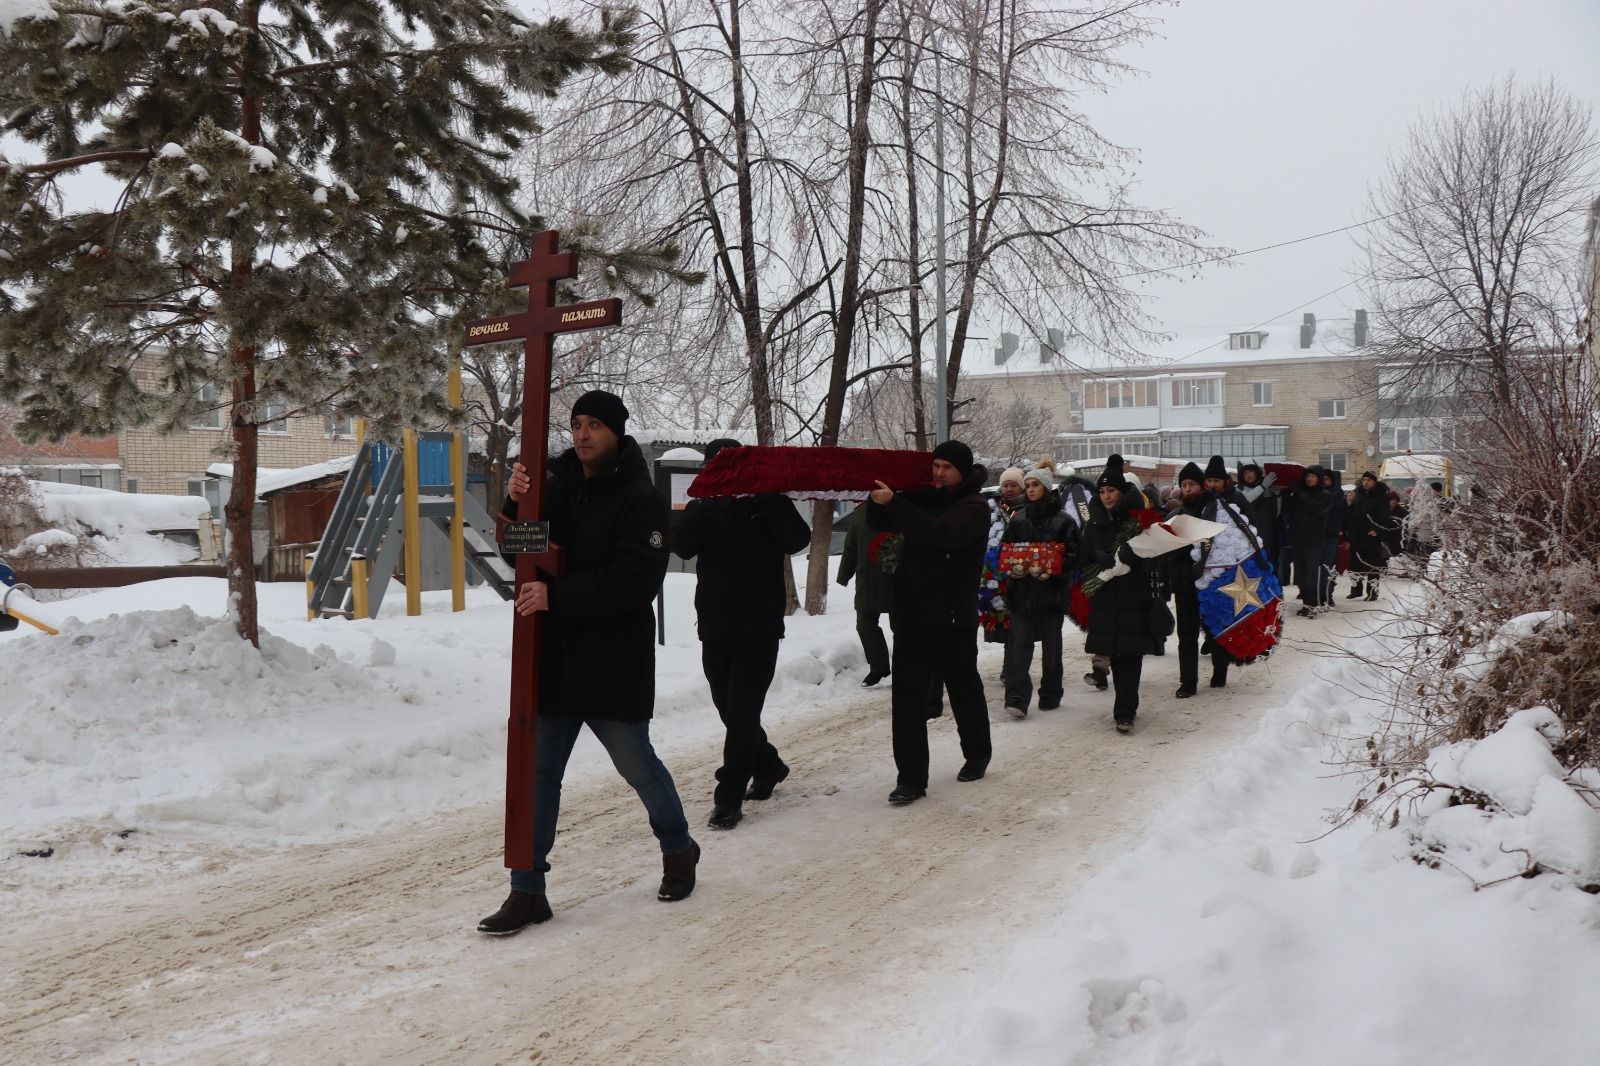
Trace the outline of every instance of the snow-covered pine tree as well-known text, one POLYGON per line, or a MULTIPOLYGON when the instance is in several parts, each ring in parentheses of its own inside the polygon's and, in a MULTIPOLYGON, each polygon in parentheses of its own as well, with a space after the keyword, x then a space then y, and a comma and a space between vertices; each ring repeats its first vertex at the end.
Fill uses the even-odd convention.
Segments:
POLYGON ((258 396, 301 413, 339 405, 385 428, 445 415, 438 387, 450 349, 449 332, 463 314, 495 312, 505 264, 485 249, 518 244, 540 224, 525 215, 503 163, 538 127, 530 107, 579 71, 622 71, 632 39, 631 16, 603 12, 590 32, 560 18, 531 23, 497 0, 0 0, 0 127, 33 146, 26 158, 0 159, 0 393, 21 405, 23 434, 107 433, 133 422, 177 426, 197 416, 208 384, 226 403, 236 473, 228 503, 230 604, 240 636, 258 643, 250 527, 255 485, 258 396), (68 184, 97 169, 117 186, 93 206, 83 206, 85 183, 68 184))

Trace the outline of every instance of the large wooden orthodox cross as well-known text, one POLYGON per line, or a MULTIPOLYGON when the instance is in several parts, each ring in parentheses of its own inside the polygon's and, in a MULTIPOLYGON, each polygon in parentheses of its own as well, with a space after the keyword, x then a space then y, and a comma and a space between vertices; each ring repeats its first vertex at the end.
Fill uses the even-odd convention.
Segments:
MULTIPOLYGON (((532 485, 518 502, 518 523, 539 523, 522 529, 533 533, 531 548, 516 556, 516 588, 547 574, 559 577, 561 569, 560 547, 549 543, 545 497, 548 452, 550 386, 554 335, 617 325, 621 320, 621 300, 615 298, 556 306, 557 281, 578 276, 577 254, 559 252, 559 232, 544 231, 534 234, 529 258, 513 265, 507 283, 512 287, 529 289, 526 311, 467 323, 464 347, 522 339, 525 353, 520 458, 532 485)), ((530 869, 533 865, 534 795, 542 612, 528 615, 514 614, 508 734, 504 859, 507 869, 530 869)))

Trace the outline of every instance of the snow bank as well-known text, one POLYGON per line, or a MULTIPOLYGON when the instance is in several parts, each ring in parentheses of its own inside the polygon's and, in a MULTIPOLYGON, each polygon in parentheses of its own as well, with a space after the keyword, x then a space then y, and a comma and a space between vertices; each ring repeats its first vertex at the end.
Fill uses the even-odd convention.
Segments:
MULTIPOLYGON (((57 866, 73 857, 63 843, 104 840, 129 827, 174 849, 220 842, 257 846, 340 838, 428 817, 437 811, 497 800, 503 795, 511 608, 487 590, 469 590, 468 611, 451 613, 448 592, 424 594, 424 615, 408 619, 398 585, 387 597, 379 620, 306 622, 302 585, 259 584, 262 649, 238 641, 224 615, 227 584, 220 579, 183 578, 112 589, 53 606, 65 617, 60 638, 0 633, 0 732, 9 739, 0 754, 0 853, 19 847, 57 846, 57 866)), ((856 695, 863 664, 846 594, 834 597, 840 616, 792 618, 768 702, 769 720, 781 722, 786 714, 823 714, 829 700, 856 695)), ((722 726, 707 693, 693 621, 693 575, 669 574, 666 587, 668 646, 658 649, 655 742, 664 755, 721 734, 722 726)), ((600 746, 584 741, 572 774, 612 772, 600 746)))
POLYGON ((9 554, 14 558, 20 558, 29 555, 47 555, 52 547, 77 547, 80 538, 70 533, 56 529, 48 529, 23 538, 9 554))
POLYGON ((29 483, 41 501, 41 510, 48 521, 58 524, 66 523, 100 531, 111 538, 127 532, 144 533, 160 531, 195 531, 198 527, 200 518, 210 514, 210 504, 199 496, 128 493, 90 487, 37 481, 29 483))
MULTIPOLYGON (((1551 768, 1549 712, 1523 711, 1488 741, 1435 753, 1435 762, 1526 813, 1438 804, 1388 830, 1364 820, 1334 831, 1329 818, 1353 797, 1345 738, 1366 735, 1385 677, 1378 669, 1347 660, 1331 661, 1289 703, 1267 715, 1253 741, 1217 763, 1208 782, 1167 809, 1140 845, 1063 903, 1061 921, 1028 937, 1003 976, 985 975, 975 1005, 963 1008, 960 1035, 922 1061, 1067 1066, 1247 1066, 1450 1063, 1460 1066, 1587 1061, 1600 1042, 1600 1016, 1590 1002, 1600 979, 1600 898, 1581 889, 1600 873, 1600 816, 1551 768), (1555 874, 1512 879, 1480 892, 1475 884, 1526 868, 1526 856, 1506 848, 1525 848, 1555 874), (1416 860, 1430 855, 1448 858, 1434 870, 1416 860)), ((1351 649, 1375 662, 1385 654, 1378 637, 1363 637, 1351 649)))

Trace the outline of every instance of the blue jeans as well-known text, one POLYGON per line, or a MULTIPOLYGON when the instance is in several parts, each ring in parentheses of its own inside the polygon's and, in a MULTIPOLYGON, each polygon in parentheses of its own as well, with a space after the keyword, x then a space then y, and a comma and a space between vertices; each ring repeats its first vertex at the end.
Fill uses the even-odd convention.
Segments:
POLYGON ((693 845, 685 814, 671 776, 654 751, 649 734, 649 722, 624 722, 595 718, 573 718, 542 716, 538 719, 534 823, 534 869, 510 871, 511 889, 537 893, 545 892, 545 875, 551 868, 547 858, 554 845, 564 773, 582 726, 587 725, 608 753, 618 772, 638 794, 646 809, 652 830, 665 854, 677 854, 693 845))

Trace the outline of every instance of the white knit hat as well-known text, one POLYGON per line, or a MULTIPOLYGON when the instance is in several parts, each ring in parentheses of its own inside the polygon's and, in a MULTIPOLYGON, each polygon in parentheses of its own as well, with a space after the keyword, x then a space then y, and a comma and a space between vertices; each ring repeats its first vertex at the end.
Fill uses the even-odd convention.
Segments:
POLYGON ((998 484, 1002 486, 1009 482, 1017 484, 1019 488, 1022 487, 1025 479, 1023 470, 1017 467, 1009 467, 1001 475, 998 484))
POLYGON ((1039 482, 1048 490, 1054 489, 1054 477, 1051 471, 1041 468, 1035 468, 1027 472, 1024 479, 1024 483, 1028 480, 1035 480, 1039 482))

